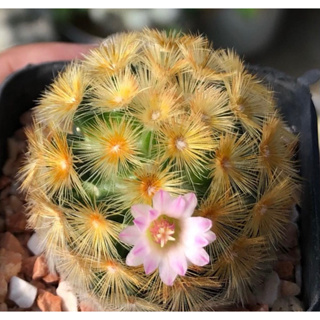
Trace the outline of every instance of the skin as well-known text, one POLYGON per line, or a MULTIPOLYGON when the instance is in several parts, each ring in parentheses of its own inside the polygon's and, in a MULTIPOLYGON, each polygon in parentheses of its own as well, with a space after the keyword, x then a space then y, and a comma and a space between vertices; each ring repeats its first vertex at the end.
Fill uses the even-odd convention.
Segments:
POLYGON ((35 43, 15 46, 0 52, 0 83, 2 83, 5 78, 12 73, 24 67, 29 64, 35 64, 44 62, 64 60, 81 59, 84 54, 88 53, 88 51, 94 47, 92 44, 80 44, 57 42, 49 42, 47 43, 35 43))

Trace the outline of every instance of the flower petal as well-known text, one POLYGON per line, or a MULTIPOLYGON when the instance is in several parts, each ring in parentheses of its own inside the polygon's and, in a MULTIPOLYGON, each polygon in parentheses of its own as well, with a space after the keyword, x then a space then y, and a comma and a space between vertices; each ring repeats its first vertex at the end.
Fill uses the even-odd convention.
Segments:
POLYGON ((153 208, 148 205, 144 204, 136 204, 131 207, 131 211, 132 215, 134 218, 141 217, 148 217, 149 215, 149 210, 153 208))
POLYGON ((216 235, 215 233, 211 231, 207 231, 203 236, 206 238, 209 243, 211 243, 216 240, 216 235))
POLYGON ((174 272, 169 263, 168 259, 164 259, 160 262, 159 267, 159 274, 161 279, 166 285, 171 286, 172 286, 174 281, 178 274, 174 272))
POLYGON ((152 221, 156 219, 160 214, 158 210, 152 209, 150 211, 149 209, 150 220, 152 221))
POLYGON ((190 261, 192 263, 195 265, 199 266, 203 266, 209 263, 210 259, 208 253, 202 248, 191 248, 193 249, 186 250, 185 255, 186 253, 186 256, 190 261))
POLYGON ((153 200, 153 208, 157 210, 160 214, 166 211, 167 206, 170 202, 171 204, 172 199, 169 193, 163 190, 160 190, 154 195, 153 200))
POLYGON ((187 203, 183 213, 183 215, 182 217, 186 218, 191 216, 193 213, 197 205, 197 198, 195 194, 193 193, 189 193, 185 195, 184 194, 184 198, 186 202, 187 203))
POLYGON ((179 196, 176 198, 167 205, 166 212, 165 212, 168 216, 179 219, 183 214, 186 206, 186 202, 182 196, 179 196))
POLYGON ((186 272, 188 267, 187 260, 185 254, 183 250, 172 250, 168 253, 169 263, 171 267, 174 271, 176 273, 179 275, 184 276, 186 272))
POLYGON ((146 242, 143 241, 139 241, 131 250, 127 256, 126 260, 126 264, 130 266, 137 266, 143 263, 145 256, 149 254, 150 250, 146 242))
POLYGON ((155 255, 154 254, 146 256, 145 256, 143 264, 144 264, 144 268, 145 272, 147 275, 152 273, 153 272, 158 268, 160 261, 161 260, 159 255, 155 255))
POLYGON ((186 218, 185 224, 188 229, 193 230, 194 233, 199 233, 201 234, 210 230, 212 226, 212 222, 210 219, 202 217, 191 217, 187 219, 186 218))
POLYGON ((193 239, 195 240, 194 245, 198 247, 203 247, 208 245, 209 243, 209 242, 204 235, 198 235, 193 239))
POLYGON ((149 225, 148 217, 143 217, 142 216, 135 218, 133 221, 134 225, 138 228, 140 232, 143 232, 149 225))
POLYGON ((123 242, 134 246, 139 239, 141 233, 140 233, 139 229, 135 226, 129 226, 122 231, 121 231, 119 235, 119 239, 123 242))

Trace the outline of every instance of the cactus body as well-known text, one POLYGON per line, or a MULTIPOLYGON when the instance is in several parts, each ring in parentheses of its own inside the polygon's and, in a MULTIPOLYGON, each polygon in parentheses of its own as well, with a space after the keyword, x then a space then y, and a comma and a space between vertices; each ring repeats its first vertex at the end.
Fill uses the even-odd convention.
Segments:
POLYGON ((297 199, 298 177, 294 156, 297 139, 287 128, 277 111, 272 92, 246 70, 241 60, 231 51, 213 50, 206 38, 146 29, 142 32, 117 34, 105 40, 82 61, 76 61, 67 66, 41 98, 33 113, 34 123, 27 131, 29 146, 24 165, 20 172, 21 186, 26 193, 29 209, 29 223, 42 240, 47 259, 65 280, 69 281, 79 295, 106 310, 201 310, 213 308, 218 304, 245 302, 251 291, 271 268, 288 223, 290 211, 297 199), (160 279, 158 270, 146 275, 142 266, 127 266, 126 258, 130 249, 118 236, 125 227, 132 225, 131 207, 137 204, 151 205, 153 197, 161 189, 175 196, 194 193, 199 200, 194 216, 210 219, 217 240, 205 247, 211 261, 202 267, 189 263, 185 276, 178 276, 172 285, 166 285, 160 279))

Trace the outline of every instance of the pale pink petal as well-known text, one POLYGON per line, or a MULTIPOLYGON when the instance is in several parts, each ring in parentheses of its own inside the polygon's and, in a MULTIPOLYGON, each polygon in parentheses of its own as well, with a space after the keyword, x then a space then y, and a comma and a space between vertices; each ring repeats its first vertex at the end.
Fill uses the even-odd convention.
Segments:
POLYGON ((158 267, 161 259, 159 255, 152 254, 147 256, 146 257, 145 255, 143 265, 144 263, 144 268, 145 272, 147 275, 155 271, 158 267))
POLYGON ((203 266, 209 263, 210 259, 208 253, 202 248, 194 248, 190 249, 187 249, 185 253, 187 258, 189 259, 192 264, 199 266, 203 266))
POLYGON ((196 237, 195 235, 194 241, 194 245, 197 247, 203 247, 208 245, 209 243, 209 242, 204 235, 197 235, 196 237))
POLYGON ((185 219, 185 227, 188 228, 189 231, 188 232, 196 233, 200 233, 201 234, 210 230, 212 226, 212 221, 209 219, 202 217, 192 217, 185 219))
POLYGON ((142 216, 135 218, 133 221, 134 225, 139 229, 139 231, 143 232, 149 225, 149 221, 147 220, 150 220, 146 217, 143 217, 142 216))
POLYGON ((122 242, 132 245, 135 245, 139 238, 141 234, 141 233, 137 227, 135 226, 129 226, 121 232, 120 231, 119 237, 122 242))
POLYGON ((142 264, 143 263, 143 259, 145 259, 141 256, 137 256, 132 253, 132 249, 128 254, 126 258, 126 264, 129 266, 138 266, 142 264))
POLYGON ((175 272, 174 272, 169 263, 168 259, 162 259, 159 265, 159 274, 161 279, 166 285, 171 286, 173 285, 173 283, 176 278, 178 274, 175 272))
POLYGON ((211 243, 216 240, 216 235, 215 233, 211 231, 207 231, 203 236, 206 238, 209 243, 211 243))
POLYGON ((141 217, 148 217, 149 215, 149 210, 153 208, 152 207, 148 205, 144 204, 136 204, 131 207, 131 211, 132 215, 134 218, 141 217))
POLYGON ((139 241, 131 250, 127 256, 126 260, 126 264, 130 266, 137 266, 143 263, 145 256, 149 254, 150 253, 150 249, 145 241, 139 241))
POLYGON ((167 205, 171 203, 172 199, 169 193, 163 190, 160 190, 154 195, 153 200, 153 208, 157 210, 160 214, 166 211, 167 205))
POLYGON ((183 196, 187 204, 186 205, 182 216, 181 217, 185 218, 190 217, 193 213, 197 205, 197 198, 195 194, 193 193, 189 193, 183 196))
POLYGON ((166 212, 165 212, 168 216, 179 219, 183 214, 186 204, 186 202, 182 196, 179 196, 169 203, 166 209, 166 212))
POLYGON ((171 250, 168 254, 169 263, 171 267, 174 271, 176 273, 179 275, 184 276, 187 270, 188 266, 186 257, 184 251, 181 249, 177 249, 179 250, 171 250))
POLYGON ((160 212, 154 209, 150 210, 149 209, 150 220, 152 221, 156 219, 157 219, 160 214, 160 212))

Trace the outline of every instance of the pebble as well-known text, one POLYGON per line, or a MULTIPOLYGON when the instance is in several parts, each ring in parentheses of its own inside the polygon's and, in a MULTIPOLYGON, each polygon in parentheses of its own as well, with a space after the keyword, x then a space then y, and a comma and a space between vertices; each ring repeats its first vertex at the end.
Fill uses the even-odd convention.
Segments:
POLYGON ((0 303, 1 303, 5 302, 6 294, 7 296, 8 285, 4 275, 1 272, 0 275, 0 303))
POLYGON ((2 311, 3 312, 8 311, 8 308, 6 303, 0 303, 0 313, 2 311))
POLYGON ((24 280, 21 279, 15 276, 13 276, 10 281, 9 288, 9 293, 8 298, 17 304, 19 307, 24 308, 30 308, 33 304, 35 300, 37 293, 37 288, 24 280))
POLYGON ((9 199, 9 203, 14 212, 18 212, 22 211, 24 206, 23 207, 23 202, 21 201, 17 195, 10 195, 9 199))
POLYGON ((261 305, 267 305, 271 307, 276 300, 279 296, 280 279, 277 273, 273 271, 272 271, 269 276, 265 279, 264 283, 258 287, 255 291, 256 299, 257 303, 261 305))
POLYGON ((284 247, 291 248, 298 246, 299 234, 298 227, 296 223, 289 223, 286 227, 286 236, 283 242, 284 247))
POLYGON ((41 255, 37 257, 34 264, 32 278, 34 280, 40 279, 48 275, 49 271, 45 258, 43 255, 41 255))
POLYGON ((65 311, 78 311, 78 302, 77 298, 72 291, 72 290, 69 284, 65 281, 60 281, 56 291, 58 296, 60 296, 62 300, 62 310, 65 311))
POLYGON ((272 308, 272 311, 304 311, 304 309, 301 301, 295 297, 289 296, 287 297, 282 297, 276 300, 272 308))
POLYGON ((10 232, 5 232, 4 234, 0 235, 0 247, 5 249, 9 251, 20 253, 21 255, 25 255, 26 254, 26 250, 22 246, 18 239, 10 232))
POLYGON ((80 311, 85 312, 93 312, 98 311, 94 308, 93 308, 91 304, 87 302, 83 301, 82 300, 79 304, 80 311))
POLYGON ((53 284, 58 283, 60 278, 58 274, 50 273, 45 276, 44 276, 42 280, 47 283, 49 284, 53 284))
POLYGON ((27 221, 25 214, 22 212, 18 212, 16 213, 15 213, 6 218, 6 220, 7 230, 13 233, 21 233, 26 231, 27 221))
POLYGON ((258 304, 253 307, 249 309, 251 310, 249 311, 261 311, 259 312, 269 311, 269 305, 267 304, 258 304))
POLYGON ((295 283, 290 281, 282 280, 280 284, 280 292, 281 296, 285 297, 286 296, 296 296, 300 294, 300 287, 295 283))
POLYGON ((39 238, 35 232, 31 235, 31 236, 27 244, 28 249, 35 255, 40 255, 43 251, 43 249, 41 247, 39 238))
POLYGON ((41 289, 40 288, 39 293, 37 300, 37 304, 40 310, 42 311, 46 311, 57 312, 62 311, 62 299, 58 296, 51 293, 47 291, 41 289))
POLYGON ((9 184, 13 181, 12 180, 10 177, 3 175, 0 178, 0 190, 2 190, 9 185, 11 185, 9 184))
POLYGON ((289 281, 294 280, 295 268, 295 267, 292 261, 291 261, 285 260, 287 261, 278 261, 274 269, 278 274, 280 278, 280 279, 289 281))
POLYGON ((32 279, 34 266, 35 262, 37 258, 37 256, 31 256, 23 259, 22 262, 21 273, 22 273, 27 277, 31 279, 32 279))
POLYGON ((3 233, 4 232, 6 228, 6 224, 4 219, 0 216, 0 233, 3 233))
POLYGON ((1 247, 0 252, 0 273, 2 273, 7 281, 9 281, 11 277, 15 276, 20 272, 21 268, 22 261, 22 257, 20 253, 9 251, 1 247))

